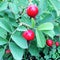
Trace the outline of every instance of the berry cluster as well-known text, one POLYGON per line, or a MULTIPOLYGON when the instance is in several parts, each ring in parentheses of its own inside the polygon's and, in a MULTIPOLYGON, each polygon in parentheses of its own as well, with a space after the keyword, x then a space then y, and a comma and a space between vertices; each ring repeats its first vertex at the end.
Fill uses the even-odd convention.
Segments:
MULTIPOLYGON (((47 41, 46 39, 46 44, 51 47, 52 47, 53 43, 54 42, 50 39, 48 39, 47 41)), ((56 47, 58 47, 60 45, 59 42, 55 42, 56 47)))
MULTIPOLYGON (((33 5, 29 5, 27 8, 26 12, 29 17, 34 18, 35 18, 38 13, 38 7, 37 6, 32 4, 33 5)), ((27 41, 35 40, 34 39, 35 35, 33 31, 31 30, 26 30, 28 31, 24 31, 22 35, 27 41)), ((46 44, 51 47, 52 47, 53 43, 54 42, 50 39, 48 39, 47 41, 46 39, 46 44)), ((59 42, 55 42, 55 44, 58 48, 59 44, 60 46, 59 42)))

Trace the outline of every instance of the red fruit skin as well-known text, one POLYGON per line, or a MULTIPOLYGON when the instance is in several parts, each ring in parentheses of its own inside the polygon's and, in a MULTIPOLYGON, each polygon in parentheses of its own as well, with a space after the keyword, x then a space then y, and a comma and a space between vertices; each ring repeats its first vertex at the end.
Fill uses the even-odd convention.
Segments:
POLYGON ((34 40, 34 36, 35 36, 34 32, 32 30, 28 30, 24 32, 23 32, 22 36, 28 41, 34 40))
POLYGON ((59 45, 59 42, 55 42, 56 47, 60 46, 59 45))
POLYGON ((10 50, 6 50, 6 54, 9 54, 11 51, 10 50))
POLYGON ((52 47, 53 43, 53 41, 49 39, 47 41, 46 39, 46 44, 51 47, 52 47))
POLYGON ((38 7, 35 5, 29 5, 26 11, 27 15, 31 17, 35 18, 35 17, 38 13, 38 7))

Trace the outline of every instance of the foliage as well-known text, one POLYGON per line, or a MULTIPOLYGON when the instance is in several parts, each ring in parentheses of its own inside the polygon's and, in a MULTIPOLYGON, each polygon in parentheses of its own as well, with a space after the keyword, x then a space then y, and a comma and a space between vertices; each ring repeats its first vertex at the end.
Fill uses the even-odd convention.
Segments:
POLYGON ((60 46, 56 47, 55 43, 56 41, 60 42, 60 0, 0 0, 0 60, 28 60, 26 59, 34 60, 32 59, 42 60, 46 59, 47 60, 52 60, 52 59, 56 60, 60 58, 60 46), (37 5, 39 11, 38 15, 34 18, 29 17, 26 12, 27 7, 31 4, 36 4, 36 7, 37 5), (27 30, 30 29, 34 31, 35 35, 35 37, 33 41, 28 41, 22 37, 22 33, 27 30), (49 39, 53 40, 54 43, 52 47, 50 47, 46 45, 46 40, 49 39), (11 53, 7 54, 6 53, 5 51, 8 49, 10 49, 11 53))

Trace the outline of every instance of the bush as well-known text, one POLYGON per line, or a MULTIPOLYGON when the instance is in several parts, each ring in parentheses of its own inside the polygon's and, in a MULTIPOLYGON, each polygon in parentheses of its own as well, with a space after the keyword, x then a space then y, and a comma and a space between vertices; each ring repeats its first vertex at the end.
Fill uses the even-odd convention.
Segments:
POLYGON ((60 43, 60 1, 58 0, 0 0, 0 60, 56 60, 60 58, 60 46, 58 45, 60 45, 59 41, 60 43), (59 43, 56 43, 57 42, 59 43))

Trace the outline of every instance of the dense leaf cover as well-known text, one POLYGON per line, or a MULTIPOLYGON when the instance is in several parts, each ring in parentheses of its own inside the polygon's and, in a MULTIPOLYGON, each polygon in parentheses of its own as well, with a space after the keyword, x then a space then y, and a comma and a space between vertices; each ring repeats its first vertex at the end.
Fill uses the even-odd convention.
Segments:
POLYGON ((0 0, 0 60, 56 60, 60 58, 60 0, 0 0), (22 34, 26 31, 29 30, 31 30, 35 33, 31 34, 31 32, 25 34, 23 38, 22 34), (49 45, 50 42, 48 40, 48 45, 46 42, 48 39, 52 40, 53 44, 51 45, 49 45), (27 41, 24 37, 28 38, 29 41, 27 41), (29 6, 30 8, 28 12, 27 10, 29 6), (30 37, 33 37, 33 40, 31 40, 32 38, 30 37), (33 7, 30 7, 31 5, 33 7), (57 42, 59 43, 56 43, 57 42), (7 51, 8 50, 10 51, 7 51), (7 52, 9 53, 6 53, 7 52))

